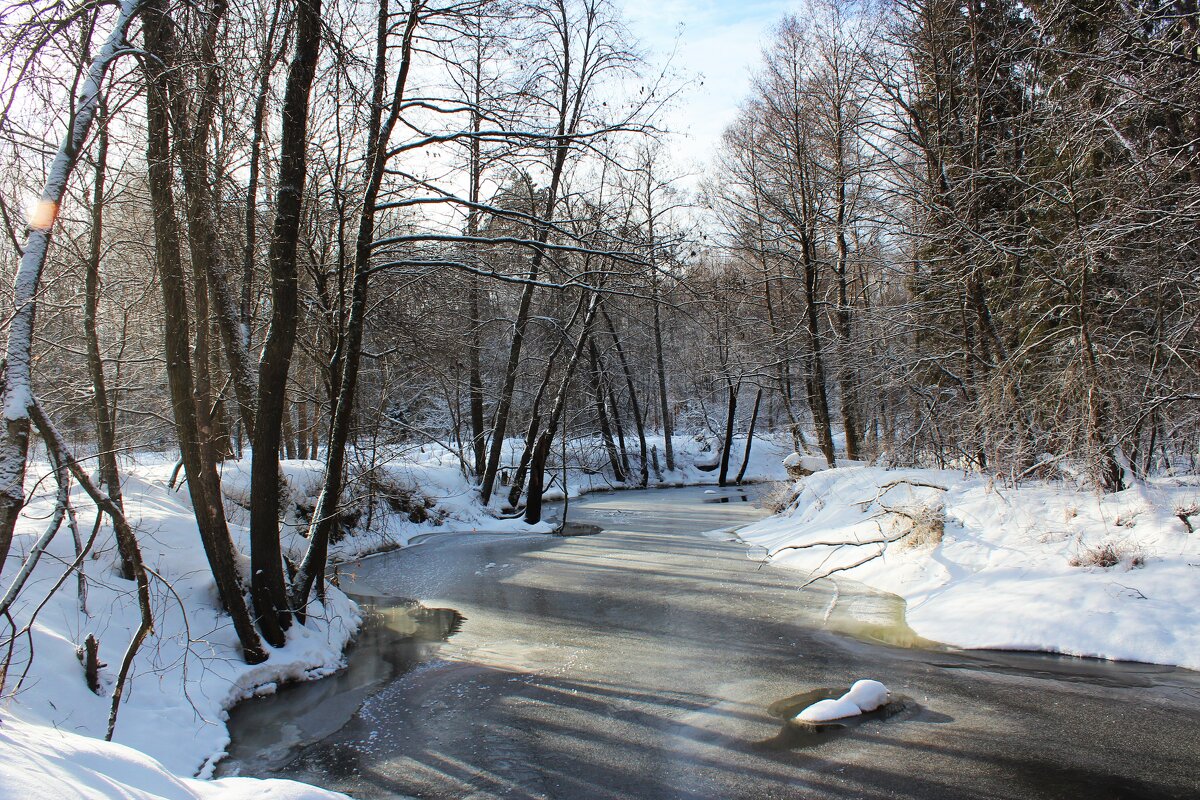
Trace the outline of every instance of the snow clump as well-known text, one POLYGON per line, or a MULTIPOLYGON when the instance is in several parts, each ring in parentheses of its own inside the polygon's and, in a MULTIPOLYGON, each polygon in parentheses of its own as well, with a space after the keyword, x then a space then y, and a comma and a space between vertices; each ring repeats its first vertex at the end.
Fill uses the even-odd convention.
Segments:
POLYGON ((855 716, 877 710, 889 702, 891 695, 887 687, 881 682, 874 680, 857 680, 848 691, 838 699, 825 699, 812 704, 801 711, 794 719, 798 721, 815 723, 826 722, 855 716))

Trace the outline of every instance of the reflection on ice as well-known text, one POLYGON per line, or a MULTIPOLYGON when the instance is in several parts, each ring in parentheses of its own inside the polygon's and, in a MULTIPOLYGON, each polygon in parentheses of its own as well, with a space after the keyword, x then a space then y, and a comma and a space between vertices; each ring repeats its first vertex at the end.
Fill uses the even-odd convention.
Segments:
POLYGON ((339 674, 316 681, 285 687, 276 694, 242 703, 230 712, 229 725, 232 737, 228 758, 219 766, 218 775, 229 775, 262 770, 283 766, 299 749, 335 733, 349 721, 369 695, 408 670, 434 656, 440 644, 459 630, 465 618, 454 609, 428 608, 411 601, 351 595, 364 607, 364 625, 348 657, 348 667, 339 674))

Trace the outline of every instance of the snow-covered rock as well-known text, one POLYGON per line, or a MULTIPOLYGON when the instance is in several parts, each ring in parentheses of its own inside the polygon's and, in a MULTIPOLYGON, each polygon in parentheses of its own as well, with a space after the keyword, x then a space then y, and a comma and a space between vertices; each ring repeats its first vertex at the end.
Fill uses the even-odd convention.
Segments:
POLYGON ((829 722, 871 712, 883 707, 890 701, 891 693, 884 684, 876 680, 865 679, 856 681, 847 692, 837 699, 827 699, 811 704, 793 718, 798 721, 813 723, 829 722))
POLYGON ((843 699, 825 699, 812 704, 800 712, 794 719, 807 722, 827 722, 859 715, 863 712, 857 705, 850 701, 843 699))
POLYGON ((856 681, 847 693, 842 696, 841 701, 848 701, 854 703, 864 714, 878 709, 886 705, 890 700, 891 694, 887 687, 882 683, 876 680, 865 679, 856 681))
POLYGON ((804 477, 830 468, 824 456, 814 456, 793 452, 784 459, 782 463, 791 477, 796 478, 804 477))

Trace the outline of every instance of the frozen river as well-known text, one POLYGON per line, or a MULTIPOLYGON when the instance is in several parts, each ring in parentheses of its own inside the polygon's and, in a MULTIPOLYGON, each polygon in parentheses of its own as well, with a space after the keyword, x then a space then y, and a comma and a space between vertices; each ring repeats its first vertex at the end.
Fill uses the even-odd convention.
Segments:
POLYGON ((1024 654, 954 651, 922 643, 903 625, 901 601, 843 583, 800 590, 800 574, 762 565, 727 531, 766 514, 744 490, 687 488, 593 495, 570 505, 570 519, 605 529, 598 535, 569 537, 469 534, 431 537, 425 544, 342 567, 343 586, 378 608, 345 673, 243 705, 232 714, 233 748, 221 772, 296 778, 364 798, 894 798, 1194 798, 1200 790, 1200 674, 1168 668, 1024 654), (898 698, 888 715, 815 733, 787 724, 784 717, 825 689, 838 694, 857 678, 882 679, 898 698))

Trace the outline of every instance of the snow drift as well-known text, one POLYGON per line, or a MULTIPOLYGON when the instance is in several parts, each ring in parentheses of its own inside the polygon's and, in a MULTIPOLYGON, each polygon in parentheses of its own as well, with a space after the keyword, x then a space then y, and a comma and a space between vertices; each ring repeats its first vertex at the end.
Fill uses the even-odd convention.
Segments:
POLYGON ((775 563, 805 572, 808 580, 847 577, 905 598, 908 624, 922 637, 965 648, 1020 649, 1177 665, 1200 670, 1200 633, 1195 609, 1200 608, 1200 535, 1189 530, 1200 499, 1200 477, 1153 479, 1116 494, 1100 495, 1053 483, 1030 483, 1008 489, 983 476, 950 471, 853 467, 819 472, 795 484, 797 496, 785 513, 741 529, 739 536, 764 550, 775 563))

